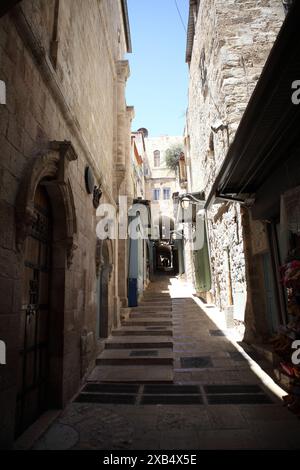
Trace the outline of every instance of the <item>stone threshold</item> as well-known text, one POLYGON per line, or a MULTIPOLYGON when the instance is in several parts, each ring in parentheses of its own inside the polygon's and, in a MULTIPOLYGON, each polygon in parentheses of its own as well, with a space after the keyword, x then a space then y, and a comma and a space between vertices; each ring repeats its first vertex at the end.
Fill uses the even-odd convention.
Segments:
POLYGON ((61 414, 64 411, 61 409, 52 409, 54 410, 49 410, 42 414, 22 435, 18 437, 14 444, 14 450, 30 450, 34 444, 48 429, 61 414))

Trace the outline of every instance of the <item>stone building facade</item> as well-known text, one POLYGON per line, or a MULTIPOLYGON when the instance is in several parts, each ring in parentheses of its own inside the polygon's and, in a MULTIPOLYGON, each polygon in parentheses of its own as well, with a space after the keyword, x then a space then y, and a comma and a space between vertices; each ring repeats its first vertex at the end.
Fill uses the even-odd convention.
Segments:
POLYGON ((179 136, 171 136, 165 135, 158 137, 149 137, 145 139, 149 166, 149 175, 146 176, 146 198, 151 200, 152 204, 157 205, 162 215, 169 216, 173 213, 173 205, 172 194, 178 190, 178 178, 174 171, 168 168, 166 164, 166 151, 174 146, 181 146, 183 149, 183 137, 179 136))
POLYGON ((108 202, 117 210, 118 195, 126 193, 127 164, 130 160, 130 126, 134 111, 125 103, 125 87, 130 69, 123 56, 131 49, 126 1, 94 0, 24 0, 0 18, 0 79, 6 84, 6 104, 0 104, 0 218, 1 222, 0 245, 0 339, 6 343, 6 365, 1 365, 0 396, 0 446, 7 447, 48 408, 62 408, 77 391, 85 375, 90 369, 101 346, 101 341, 119 321, 120 306, 127 304, 126 263, 122 263, 125 247, 118 246, 118 241, 96 241, 96 209, 102 192, 101 202, 108 202))
POLYGON ((143 132, 139 131, 135 132, 132 132, 131 137, 131 180, 132 190, 135 198, 145 198, 145 170, 147 163, 147 155, 146 151, 145 140, 143 132))
POLYGON ((145 176, 145 181, 146 199, 151 202, 151 217, 152 237, 150 249, 149 248, 151 274, 155 274, 156 271, 164 271, 165 269, 177 274, 182 272, 183 268, 182 255, 180 258, 177 243, 172 243, 172 238, 175 227, 176 214, 174 212, 173 194, 180 191, 179 171, 178 166, 176 171, 169 168, 166 161, 166 151, 173 148, 179 148, 183 149, 183 136, 173 136, 163 135, 158 137, 149 137, 145 138, 147 157, 145 176))
POLYGON ((131 133, 131 148, 130 175, 131 180, 130 184, 132 195, 129 212, 129 223, 132 224, 129 228, 129 238, 127 242, 129 264, 128 271, 128 303, 130 307, 136 306, 141 298, 144 290, 148 286, 150 274, 149 242, 142 227, 147 227, 150 222, 150 208, 148 202, 145 198, 145 169, 147 166, 147 157, 144 132, 145 128, 131 133), (139 225, 139 238, 135 239, 134 233, 137 228, 139 225), (144 212, 140 220, 140 225, 138 222, 140 211, 144 212), (131 238, 131 230, 133 230, 133 237, 131 238))
MULTIPOLYGON (((186 157, 188 168, 188 189, 192 192, 204 191, 207 198, 210 193, 217 175, 226 155, 269 53, 284 19, 284 10, 281 2, 274 0, 252 0, 245 2, 238 0, 208 0, 202 1, 190 0, 190 9, 186 58, 190 72, 189 95, 186 130, 186 157)), ((207 211, 207 224, 212 284, 207 299, 216 303, 221 310, 232 309, 237 320, 244 320, 247 296, 247 284, 245 264, 245 248, 243 239, 248 236, 243 225, 243 215, 239 204, 228 200, 217 200, 207 211)))

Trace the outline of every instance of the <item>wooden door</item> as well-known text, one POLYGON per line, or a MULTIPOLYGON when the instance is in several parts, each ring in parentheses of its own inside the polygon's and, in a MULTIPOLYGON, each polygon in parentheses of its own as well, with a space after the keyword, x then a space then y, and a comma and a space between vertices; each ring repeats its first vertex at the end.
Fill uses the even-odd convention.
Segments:
POLYGON ((48 347, 49 325, 50 316, 49 291, 51 264, 51 239, 52 229, 50 204, 45 189, 40 185, 36 191, 34 205, 36 219, 32 226, 31 231, 25 242, 25 247, 22 288, 21 324, 19 342, 19 373, 16 420, 16 435, 20 434, 40 416, 47 408, 48 347))

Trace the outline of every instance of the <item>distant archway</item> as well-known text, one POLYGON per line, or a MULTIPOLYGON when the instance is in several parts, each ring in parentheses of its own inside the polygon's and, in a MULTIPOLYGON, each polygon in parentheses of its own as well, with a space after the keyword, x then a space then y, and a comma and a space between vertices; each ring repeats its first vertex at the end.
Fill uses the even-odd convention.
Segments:
POLYGON ((158 227, 159 239, 154 243, 153 248, 153 271, 157 273, 165 273, 174 274, 174 252, 172 239, 172 235, 174 231, 174 220, 168 216, 161 214, 158 220, 158 227))

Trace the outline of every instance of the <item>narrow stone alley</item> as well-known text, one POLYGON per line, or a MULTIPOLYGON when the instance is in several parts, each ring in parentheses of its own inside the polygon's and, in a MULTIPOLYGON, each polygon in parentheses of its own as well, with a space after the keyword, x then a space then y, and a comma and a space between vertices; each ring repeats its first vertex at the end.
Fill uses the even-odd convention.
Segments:
POLYGON ((300 176, 299 153, 300 104, 300 0, 99 0, 1 0, 0 13, 0 450, 102 450, 112 455, 150 449, 159 456, 159 450, 246 449, 300 449, 300 176))
POLYGON ((193 297, 187 286, 176 278, 161 276, 146 291, 140 307, 131 309, 129 316, 106 342, 104 352, 98 357, 96 367, 80 392, 44 434, 31 446, 35 450, 92 449, 96 450, 181 449, 297 449, 300 445, 300 420, 285 409, 280 398, 284 393, 263 370, 264 360, 249 349, 248 353, 230 337, 230 332, 220 328, 209 313, 210 305, 201 304, 198 298, 193 297))

